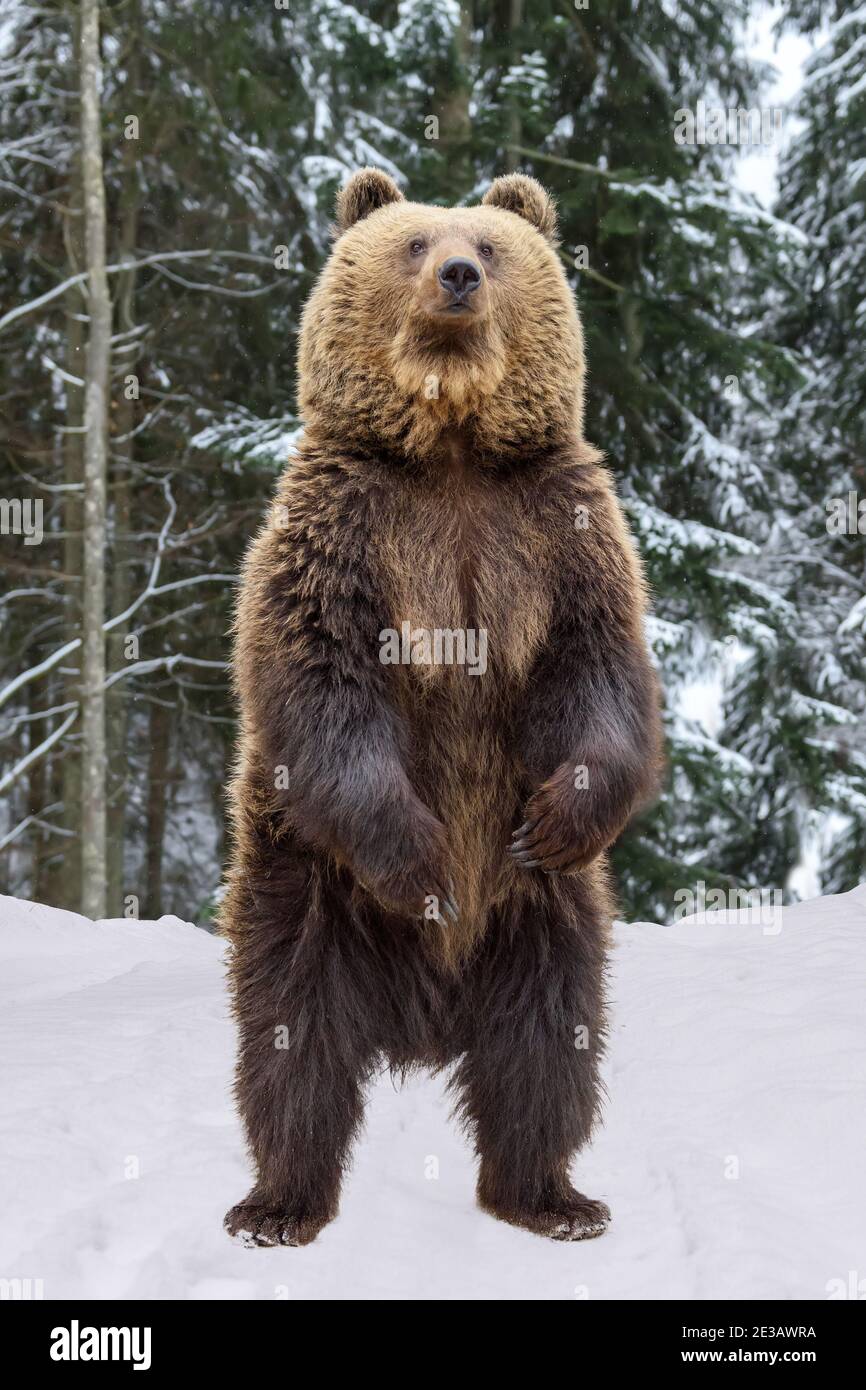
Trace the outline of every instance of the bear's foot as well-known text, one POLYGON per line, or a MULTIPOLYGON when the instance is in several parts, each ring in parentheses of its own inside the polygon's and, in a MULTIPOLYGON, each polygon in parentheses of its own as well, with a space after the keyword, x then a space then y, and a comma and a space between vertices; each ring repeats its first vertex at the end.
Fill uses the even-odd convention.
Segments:
POLYGON ((329 1215, 315 1214, 295 1209, 286 1204, 273 1204, 251 1196, 229 1210, 224 1219, 224 1227, 230 1236, 237 1239, 247 1248, 261 1248, 279 1246, 301 1246, 310 1244, 330 1219, 329 1215))
POLYGON ((490 1214, 511 1224, 558 1241, 575 1241, 594 1238, 604 1233, 612 1218, 606 1203, 585 1197, 573 1188, 567 1196, 553 1200, 536 1209, 510 1206, 479 1196, 479 1205, 490 1214))

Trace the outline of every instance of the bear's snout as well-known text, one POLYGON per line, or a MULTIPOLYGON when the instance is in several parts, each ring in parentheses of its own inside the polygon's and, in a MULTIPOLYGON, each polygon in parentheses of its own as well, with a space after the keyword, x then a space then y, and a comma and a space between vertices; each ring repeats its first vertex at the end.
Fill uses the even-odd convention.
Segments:
POLYGON ((468 304, 470 295, 478 289, 482 281, 482 273, 478 264, 466 256, 450 256, 440 266, 437 273, 439 284, 451 295, 451 305, 456 306, 468 304))

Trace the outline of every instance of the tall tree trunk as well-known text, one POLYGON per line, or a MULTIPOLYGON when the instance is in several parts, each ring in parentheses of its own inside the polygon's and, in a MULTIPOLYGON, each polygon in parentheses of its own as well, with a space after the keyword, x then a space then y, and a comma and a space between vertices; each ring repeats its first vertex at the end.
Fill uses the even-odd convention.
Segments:
POLYGON ((162 863, 169 779, 169 757, 171 722, 171 710, 157 699, 151 704, 149 727, 150 754, 149 759, 146 818, 146 865, 145 907, 148 918, 158 918, 162 912, 162 863))
MULTIPOLYGON (((83 482, 82 436, 80 432, 84 422, 83 389, 66 382, 66 433, 64 437, 64 480, 69 490, 64 493, 64 533, 63 566, 67 576, 65 626, 68 639, 81 634, 81 579, 83 572, 83 498, 80 490, 83 482)), ((68 737, 63 742, 62 796, 63 800, 62 826, 75 837, 64 837, 61 907, 78 912, 82 906, 81 789, 81 762, 80 739, 68 737)), ((66 366, 70 374, 83 377, 85 352, 84 327, 80 317, 86 307, 86 302, 77 286, 66 295, 67 316, 66 366)), ((65 703, 81 699, 80 654, 72 653, 65 669, 63 696, 65 703)), ((70 238, 74 243, 80 240, 81 218, 71 222, 70 238)), ((82 261, 78 259, 70 273, 82 270, 82 261)), ((72 734, 80 733, 80 722, 73 725, 72 734)))
MULTIPOLYGON (((112 447, 109 475, 113 481, 112 612, 124 612, 132 597, 127 538, 131 528, 132 478, 134 447, 132 435, 136 417, 136 405, 124 388, 118 390, 115 408, 111 411, 112 447)), ((107 706, 109 765, 108 801, 110 808, 107 856, 108 899, 111 913, 122 912, 127 789, 129 769, 127 752, 128 710, 126 682, 120 681, 109 691, 107 706)), ((116 250, 117 262, 132 261, 136 250, 140 208, 137 140, 126 139, 122 151, 122 179, 119 210, 120 230, 116 250)), ((140 10, 138 0, 130 0, 125 31, 128 52, 124 107, 126 113, 134 111, 140 94, 140 10)), ((118 274, 116 296, 116 331, 127 334, 135 325, 136 271, 130 270, 118 274)), ((120 668, 125 660, 126 632, 119 632, 109 641, 108 652, 112 667, 120 668)), ((122 381, 136 363, 136 355, 120 351, 117 357, 122 381)))
POLYGON ((472 0, 460 0, 460 21, 455 38, 455 54, 456 64, 453 79, 448 90, 436 94, 436 107, 440 114, 440 136, 443 154, 447 157, 449 170, 449 185, 452 189, 455 202, 470 190, 473 182, 473 172, 471 160, 471 140, 472 134, 470 112, 471 81, 469 72, 472 44, 472 0))
MULTIPOLYGON (((513 89, 510 96, 508 116, 508 142, 505 154, 505 169, 509 172, 515 171, 519 168, 522 158, 513 147, 522 144, 522 121, 519 100, 513 89)), ((508 52, 509 62, 513 66, 520 57, 520 42, 519 38, 524 18, 524 0, 508 0, 508 15, 509 35, 508 52)))
MULTIPOLYGON (((40 829, 34 844, 41 844, 38 869, 34 864, 33 883, 33 895, 36 900, 52 906, 66 906, 64 891, 66 853, 69 837, 40 829)), ((65 759, 70 755, 71 745, 67 738, 52 750, 48 759, 41 760, 44 765, 44 782, 41 794, 44 798, 39 811, 46 814, 47 822, 64 830, 63 813, 65 759)), ((51 703, 62 703, 65 682, 63 675, 56 675, 50 682, 51 703)), ((77 838, 73 843, 77 850, 77 838)))
POLYGON ((105 640, 103 628, 105 611, 107 404, 111 327, 111 310, 106 273, 106 223, 100 111, 101 67, 98 0, 81 0, 80 85, 82 168, 89 319, 85 375, 84 498, 84 565, 82 607, 82 775, 81 816, 82 856, 82 911, 93 918, 106 915, 106 807, 105 640))
MULTIPOLYGON (((82 429, 84 421, 84 389, 68 380, 64 385, 66 406, 63 442, 65 492, 63 496, 63 570, 67 577, 65 595, 65 629, 67 641, 81 635, 81 578, 83 571, 82 429)), ((62 741, 62 827, 70 833, 63 837, 61 880, 57 905, 81 912, 82 856, 80 833, 81 783, 80 747, 78 738, 68 737, 62 741)), ((63 223, 69 277, 84 269, 82 176, 80 147, 76 149, 70 175, 69 213, 63 223)), ((75 285, 64 296, 66 327, 66 369, 70 376, 83 380, 85 368, 85 341, 83 316, 87 309, 87 297, 81 285, 75 285)), ((80 657, 74 653, 67 659, 63 676, 63 701, 68 703, 81 699, 80 657)), ((76 12, 74 26, 76 63, 80 60, 80 12, 76 12)), ((75 724, 72 733, 79 734, 80 724, 75 724)))
MULTIPOLYGON (((37 902, 43 902, 47 900, 45 893, 47 873, 47 857, 50 852, 46 834, 42 826, 32 825, 29 838, 32 846, 32 860, 30 890, 30 897, 37 902)), ((41 816, 47 804, 48 772, 48 759, 42 758, 30 767, 28 777, 28 791, 27 814, 36 817, 41 816)), ((38 743, 39 739, 35 732, 36 726, 31 725, 30 739, 31 743, 38 743)))

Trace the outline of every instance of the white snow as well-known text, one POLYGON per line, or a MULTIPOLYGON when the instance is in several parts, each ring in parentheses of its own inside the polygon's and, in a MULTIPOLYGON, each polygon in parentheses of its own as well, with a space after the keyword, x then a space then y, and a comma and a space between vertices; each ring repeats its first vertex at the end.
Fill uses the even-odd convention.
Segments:
POLYGON ((0 897, 0 1193, 0 1278, 41 1279, 45 1298, 335 1299, 827 1298, 829 1282, 865 1274, 866 1228, 863 1170, 866 1135, 866 889, 784 909, 781 932, 741 913, 715 914, 708 925, 617 925, 612 960, 612 1025, 606 1122, 575 1168, 579 1187, 613 1206, 614 1224, 600 1240, 563 1246, 497 1223, 474 1207, 472 1154, 449 1117, 442 1082, 418 1078, 398 1092, 386 1077, 376 1085, 338 1220, 307 1249, 246 1250, 231 1243, 220 1228, 223 1214, 250 1186, 241 1132, 230 1097, 234 1042, 223 983, 223 946, 217 939, 179 920, 90 922, 68 913, 0 897))

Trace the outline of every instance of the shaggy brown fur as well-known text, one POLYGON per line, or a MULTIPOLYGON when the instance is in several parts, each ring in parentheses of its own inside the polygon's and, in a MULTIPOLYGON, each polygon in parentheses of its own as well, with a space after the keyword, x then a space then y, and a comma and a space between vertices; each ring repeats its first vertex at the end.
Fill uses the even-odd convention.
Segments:
POLYGON ((306 1244, 337 1211, 341 1176, 362 1117, 364 1086, 384 1060, 394 1069, 453 1067, 450 1084, 479 1154, 478 1201, 496 1216, 563 1240, 603 1231, 610 1213, 573 1190, 567 1168, 597 1118, 604 1015, 605 938, 611 912, 603 853, 655 787, 661 757, 657 692, 642 634, 642 576, 607 474, 582 432, 583 344, 576 308, 554 249, 555 211, 538 183, 517 174, 496 181, 479 207, 450 210, 407 203, 384 173, 365 169, 339 194, 336 245, 305 310, 299 353, 304 438, 246 561, 237 621, 236 677, 242 716, 240 759, 231 799, 236 842, 222 921, 232 945, 231 979, 240 1036, 237 1094, 257 1172, 256 1186, 225 1222, 256 1244, 306 1244), (486 630, 487 670, 474 676, 466 665, 381 663, 382 633, 406 622, 415 629, 486 630), (479 278, 464 302, 438 272, 453 257, 471 262, 479 278))

